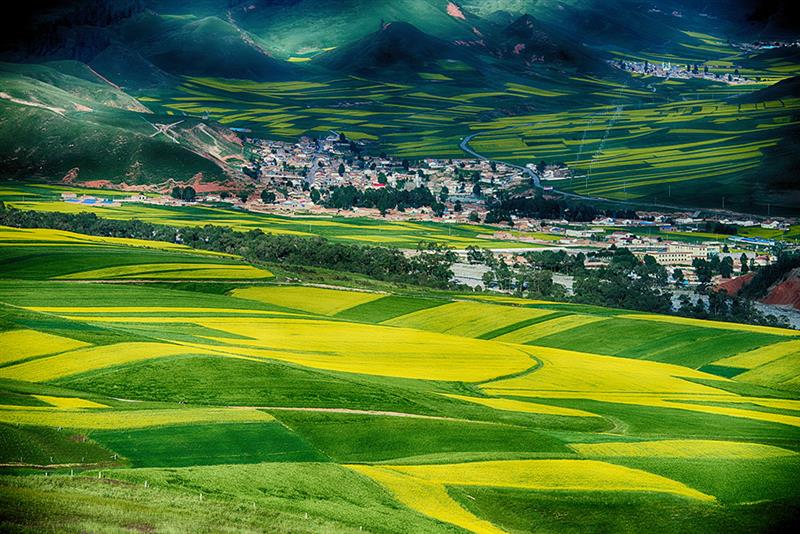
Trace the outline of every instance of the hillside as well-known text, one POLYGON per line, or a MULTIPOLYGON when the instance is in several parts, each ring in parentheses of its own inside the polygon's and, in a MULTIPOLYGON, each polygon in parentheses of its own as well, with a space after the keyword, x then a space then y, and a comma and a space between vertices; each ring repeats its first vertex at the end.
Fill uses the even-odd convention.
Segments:
MULTIPOLYGON (((69 74, 90 68, 93 72, 73 76, 85 82, 115 86, 119 92, 84 96, 109 107, 191 117, 216 130, 216 124, 248 129, 258 137, 288 141, 333 130, 369 144, 368 152, 406 159, 464 157, 463 138, 476 135, 469 148, 487 158, 523 165, 543 162, 567 166, 575 179, 557 184, 555 190, 646 206, 655 204, 793 214, 800 203, 800 192, 791 172, 797 165, 796 93, 790 80, 800 75, 800 60, 792 41, 791 25, 780 21, 795 8, 781 0, 760 7, 753 1, 689 3, 673 0, 648 6, 632 0, 489 0, 485 2, 426 0, 324 2, 320 0, 170 1, 81 2, 55 2, 19 20, 3 34, 0 56, 18 70, 70 60, 69 74)), ((67 160, 49 166, 36 153, 48 154, 53 145, 31 136, 33 164, 12 164, 11 175, 61 179, 67 160)), ((109 170, 116 181, 141 159, 153 161, 155 148, 119 141, 107 129, 102 144, 124 144, 114 156, 127 162, 109 170)), ((187 173, 159 163, 136 179, 161 183, 187 173)), ((190 169, 221 179, 219 173, 199 162, 190 169)), ((99 111, 91 122, 118 127, 120 119, 99 120, 99 111)), ((60 87, 52 76, 38 81, 60 87)), ((203 157, 204 148, 185 146, 203 157)), ((221 171, 236 174, 237 164, 221 171)), ((81 155, 84 168, 95 166, 81 155)), ((176 147, 159 147, 170 154, 176 147)))
POLYGON ((608 67, 601 59, 593 54, 572 36, 538 20, 530 15, 526 14, 521 16, 502 29, 491 34, 488 38, 493 55, 502 59, 519 60, 528 66, 537 63, 556 68, 572 68, 582 71, 607 71, 608 67))
POLYGON ((0 68, 3 90, 0 94, 0 155, 3 161, 3 180, 34 178, 56 180, 68 177, 70 181, 105 181, 144 184, 165 182, 170 179, 185 181, 200 173, 208 181, 219 181, 237 176, 225 161, 238 153, 241 162, 241 147, 234 147, 233 137, 193 119, 185 119, 169 129, 169 135, 157 132, 155 124, 180 122, 171 117, 154 115, 147 108, 84 65, 76 62, 60 62, 46 65, 22 65, 2 64, 0 68))
POLYGON ((334 70, 356 73, 370 73, 382 75, 396 75, 400 72, 417 72, 431 64, 441 60, 459 60, 468 59, 468 55, 451 44, 422 32, 412 25, 405 22, 385 22, 381 29, 353 43, 321 55, 313 62, 334 70))
POLYGON ((797 511, 798 429, 797 331, 637 313, 573 304, 521 299, 503 295, 450 293, 384 284, 380 292, 330 286, 346 280, 344 272, 330 272, 327 287, 297 285, 298 278, 312 273, 283 264, 253 266, 230 254, 216 254, 166 242, 82 235, 66 231, 0 227, 0 265, 10 266, 0 284, 0 397, 0 463, 4 528, 71 530, 220 530, 303 530, 408 532, 529 532, 531 520, 557 531, 634 530, 645 520, 656 533, 683 530, 744 532, 787 525, 797 511))

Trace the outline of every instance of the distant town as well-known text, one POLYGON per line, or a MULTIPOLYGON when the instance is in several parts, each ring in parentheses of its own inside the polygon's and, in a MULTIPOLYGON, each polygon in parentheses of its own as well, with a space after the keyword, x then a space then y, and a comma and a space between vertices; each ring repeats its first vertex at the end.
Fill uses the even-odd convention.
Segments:
MULTIPOLYGON (((509 249, 497 250, 499 259, 512 265, 526 249, 519 244, 530 244, 529 250, 560 249, 576 254, 610 248, 626 248, 640 258, 650 256, 659 264, 673 271, 680 270, 682 285, 697 286, 698 278, 693 265, 697 259, 730 257, 737 266, 746 257, 747 269, 775 262, 777 249, 795 249, 799 244, 756 236, 788 230, 797 221, 788 218, 738 217, 690 212, 635 211, 628 217, 598 217, 590 221, 512 216, 501 225, 487 219, 493 197, 507 191, 531 192, 531 172, 543 181, 563 179, 570 171, 562 166, 531 164, 524 168, 482 159, 424 159, 412 161, 383 156, 361 155, 361 145, 334 131, 326 137, 317 139, 304 137, 295 143, 251 138, 247 140, 251 151, 249 165, 242 170, 251 182, 239 189, 201 181, 188 185, 171 184, 158 191, 141 192, 122 199, 63 193, 63 201, 113 207, 128 202, 163 205, 209 204, 287 216, 352 217, 384 218, 395 221, 427 221, 443 223, 480 225, 486 239, 509 241, 509 249), (409 193, 423 191, 430 195, 427 205, 359 206, 336 192, 348 192, 352 195, 377 195, 386 190, 409 193), (738 229, 751 229, 748 235, 740 235, 738 229)), ((480 282, 480 274, 465 269, 463 279, 464 283, 480 282)), ((600 268, 607 262, 603 257, 586 260, 586 268, 600 268)), ((553 188, 544 185, 544 193, 553 188)), ((459 251, 463 259, 467 251, 459 251)))

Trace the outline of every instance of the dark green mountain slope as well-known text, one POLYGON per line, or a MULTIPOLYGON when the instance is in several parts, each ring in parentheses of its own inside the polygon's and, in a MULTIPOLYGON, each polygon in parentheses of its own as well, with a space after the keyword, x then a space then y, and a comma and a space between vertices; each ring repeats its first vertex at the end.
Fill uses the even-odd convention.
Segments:
POLYGON ((329 68, 346 72, 377 73, 386 70, 407 70, 415 72, 430 63, 445 59, 470 60, 469 54, 448 42, 426 34, 407 22, 387 22, 381 29, 349 45, 336 49, 321 56, 314 62, 329 68))
POLYGON ((0 65, 0 160, 2 164, 2 179, 18 179, 41 178, 57 180, 64 178, 83 181, 103 180, 133 183, 160 183, 171 179, 184 181, 201 172, 205 180, 218 181, 237 176, 221 160, 242 151, 221 132, 194 119, 185 119, 168 130, 168 134, 158 133, 155 125, 179 122, 177 118, 151 115, 147 108, 120 90, 96 77, 88 67, 76 62, 56 62, 50 65, 0 65))

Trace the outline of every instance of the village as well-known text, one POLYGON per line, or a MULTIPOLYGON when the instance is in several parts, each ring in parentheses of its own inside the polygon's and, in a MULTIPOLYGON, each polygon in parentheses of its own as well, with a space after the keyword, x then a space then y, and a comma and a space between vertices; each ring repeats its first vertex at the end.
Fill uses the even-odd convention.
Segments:
MULTIPOLYGON (((411 161, 382 156, 360 155, 360 145, 333 131, 327 137, 316 139, 305 137, 294 143, 273 140, 247 139, 252 147, 251 164, 243 171, 253 182, 242 191, 230 191, 210 183, 197 183, 192 186, 168 188, 159 192, 137 192, 128 197, 100 197, 63 192, 62 199, 67 202, 112 207, 129 202, 167 206, 198 204, 222 206, 284 216, 381 218, 391 221, 424 221, 448 224, 474 224, 481 230, 479 237, 495 241, 508 241, 509 247, 495 250, 501 260, 512 265, 525 250, 564 250, 570 254, 586 253, 612 247, 628 249, 640 258, 649 255, 672 272, 679 268, 686 286, 698 284, 692 263, 697 259, 730 256, 738 266, 744 253, 751 267, 766 265, 774 261, 777 247, 792 248, 798 244, 754 236, 758 233, 788 230, 796 221, 784 218, 734 217, 687 212, 638 211, 635 218, 602 217, 588 222, 543 219, 511 216, 511 224, 487 224, 487 200, 502 191, 524 191, 530 188, 530 171, 546 179, 558 179, 569 172, 564 167, 531 164, 524 168, 482 159, 426 159, 411 161), (423 206, 384 210, 373 207, 352 206, 348 209, 326 206, 322 194, 346 186, 358 191, 391 189, 408 191, 424 187, 433 194, 441 208, 423 206), (734 231, 728 235, 721 234, 708 238, 708 225, 734 231), (752 229, 747 236, 737 235, 736 229, 752 229)), ((602 259, 589 259, 586 268, 601 268, 604 264, 602 259)))
POLYGON ((712 70, 728 69, 728 67, 720 65, 698 64, 674 64, 670 62, 654 63, 647 61, 635 61, 619 59, 607 61, 610 65, 624 71, 660 78, 689 79, 695 78, 715 81, 733 85, 755 83, 759 80, 752 80, 743 76, 739 71, 739 67, 735 67, 733 71, 726 74, 719 72, 713 72, 712 70))

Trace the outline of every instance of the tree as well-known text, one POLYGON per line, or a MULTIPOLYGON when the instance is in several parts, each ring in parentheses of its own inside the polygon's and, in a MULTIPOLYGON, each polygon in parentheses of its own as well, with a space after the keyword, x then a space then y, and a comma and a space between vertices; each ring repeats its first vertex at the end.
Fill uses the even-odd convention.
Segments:
POLYGON ((263 203, 267 204, 271 204, 275 202, 276 200, 276 195, 273 191, 263 190, 260 196, 263 203))
POLYGON ((340 163, 337 171, 339 175, 339 176, 343 177, 345 173, 345 168, 344 163, 340 163))
POLYGON ((481 197, 482 195, 482 189, 480 185, 480 183, 476 183, 473 187, 472 192, 473 196, 477 197, 481 197))
POLYGON ((321 195, 318 189, 314 188, 312 188, 310 192, 310 197, 311 199, 314 204, 318 204, 320 202, 321 196, 321 195))
POLYGON ((749 272, 748 259, 746 253, 742 253, 740 257, 740 261, 741 265, 740 271, 743 275, 749 272))
POLYGON ((435 202, 431 207, 433 212, 435 216, 440 217, 444 214, 446 207, 443 203, 435 202))
MULTIPOLYGON (((473 245, 469 245, 466 249, 466 257, 469 264, 483 264, 485 260, 485 255, 484 250, 473 245)), ((493 253, 490 251, 485 251, 490 255, 493 253)))
POLYGON ((721 261, 719 270, 720 274, 723 278, 730 278, 733 272, 733 260, 731 256, 727 256, 721 261))
POLYGON ((695 269, 701 289, 704 289, 710 282, 713 274, 710 262, 706 260, 699 258, 695 258, 692 263, 692 265, 695 269))
POLYGON ((454 212, 459 213, 463 211, 463 207, 461 202, 460 200, 456 200, 454 203, 453 210, 454 212))
POLYGON ((439 197, 439 201, 443 203, 447 201, 449 194, 449 189, 447 186, 443 186, 440 191, 439 197))
POLYGON ((386 185, 388 181, 386 174, 382 171, 378 173, 377 178, 378 183, 386 185))
POLYGON ((183 198, 183 191, 181 187, 176 186, 172 188, 171 195, 172 197, 179 200, 183 198))
POLYGON ((468 217, 469 221, 474 222, 480 222, 480 217, 477 211, 471 211, 468 217))
POLYGON ((674 281, 676 286, 682 286, 685 281, 685 276, 681 268, 676 268, 673 272, 672 277, 674 281))
POLYGON ((196 192, 194 188, 190 186, 185 188, 184 189, 182 195, 183 200, 188 202, 192 202, 195 201, 196 197, 196 192))

